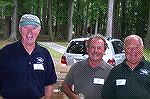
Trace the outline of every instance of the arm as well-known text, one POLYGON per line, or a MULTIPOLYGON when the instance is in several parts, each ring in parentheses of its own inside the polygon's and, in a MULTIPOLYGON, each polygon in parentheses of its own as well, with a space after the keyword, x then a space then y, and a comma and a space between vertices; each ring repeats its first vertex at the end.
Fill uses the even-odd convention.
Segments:
POLYGON ((72 85, 70 85, 65 82, 62 83, 63 91, 66 95, 72 99, 78 99, 78 95, 75 94, 72 89, 72 85))
POLYGON ((53 85, 49 85, 45 87, 45 93, 43 97, 39 99, 52 99, 53 91, 53 85))

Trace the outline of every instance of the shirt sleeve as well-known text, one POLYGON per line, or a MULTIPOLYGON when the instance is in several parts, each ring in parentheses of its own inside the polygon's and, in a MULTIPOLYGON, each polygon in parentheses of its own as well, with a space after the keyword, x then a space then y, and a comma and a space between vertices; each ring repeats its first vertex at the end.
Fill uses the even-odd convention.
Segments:
POLYGON ((46 57, 46 61, 47 67, 45 73, 45 86, 51 85, 57 82, 57 78, 54 65, 52 58, 49 52, 46 50, 47 52, 46 57))

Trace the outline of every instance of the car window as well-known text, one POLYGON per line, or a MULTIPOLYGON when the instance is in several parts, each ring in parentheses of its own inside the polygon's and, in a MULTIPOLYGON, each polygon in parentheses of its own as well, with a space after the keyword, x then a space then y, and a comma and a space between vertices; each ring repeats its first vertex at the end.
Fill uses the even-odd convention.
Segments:
POLYGON ((115 54, 124 53, 123 43, 120 41, 113 41, 112 43, 114 50, 115 54))
POLYGON ((85 46, 85 42, 83 41, 72 41, 69 45, 67 49, 67 53, 81 54, 87 54, 86 47, 85 46))

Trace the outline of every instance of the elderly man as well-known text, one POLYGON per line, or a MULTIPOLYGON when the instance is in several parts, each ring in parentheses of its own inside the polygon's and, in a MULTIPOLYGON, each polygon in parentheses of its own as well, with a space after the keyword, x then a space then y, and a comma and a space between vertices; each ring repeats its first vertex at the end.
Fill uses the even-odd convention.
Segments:
POLYGON ((80 99, 78 98, 80 95, 84 95, 85 99, 100 99, 101 94, 101 90, 103 86, 104 82, 107 77, 109 73, 112 68, 112 66, 106 63, 102 58, 104 54, 107 47, 107 44, 104 37, 101 35, 93 35, 95 36, 91 36, 89 40, 88 40, 86 44, 87 52, 89 56, 88 59, 84 60, 80 62, 78 62, 71 67, 63 83, 62 84, 64 93, 71 99, 80 99), (72 87, 72 86, 74 86, 74 91, 72 87))
POLYGON ((40 32, 41 28, 40 20, 37 16, 29 14, 26 14, 21 17, 19 25, 19 29, 22 39, 12 44, 6 46, 0 50, 0 90, 1 94, 4 99, 39 99, 41 98, 46 99, 50 99, 52 95, 53 89, 53 84, 56 83, 56 76, 53 61, 50 54, 49 54, 48 50, 40 46, 36 43, 36 40, 40 32))
POLYGON ((144 57, 144 47, 142 39, 139 36, 135 35, 129 35, 129 36, 125 38, 124 44, 126 59, 124 62, 117 66, 112 69, 106 81, 102 90, 102 95, 103 99, 150 99, 149 97, 150 95, 150 63, 145 60, 144 57))

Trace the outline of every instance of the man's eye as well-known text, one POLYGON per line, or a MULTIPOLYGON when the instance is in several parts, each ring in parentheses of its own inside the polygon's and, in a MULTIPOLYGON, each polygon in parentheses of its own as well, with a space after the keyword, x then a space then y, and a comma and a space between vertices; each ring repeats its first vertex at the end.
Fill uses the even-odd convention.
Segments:
POLYGON ((38 27, 32 27, 32 29, 36 29, 38 27))

